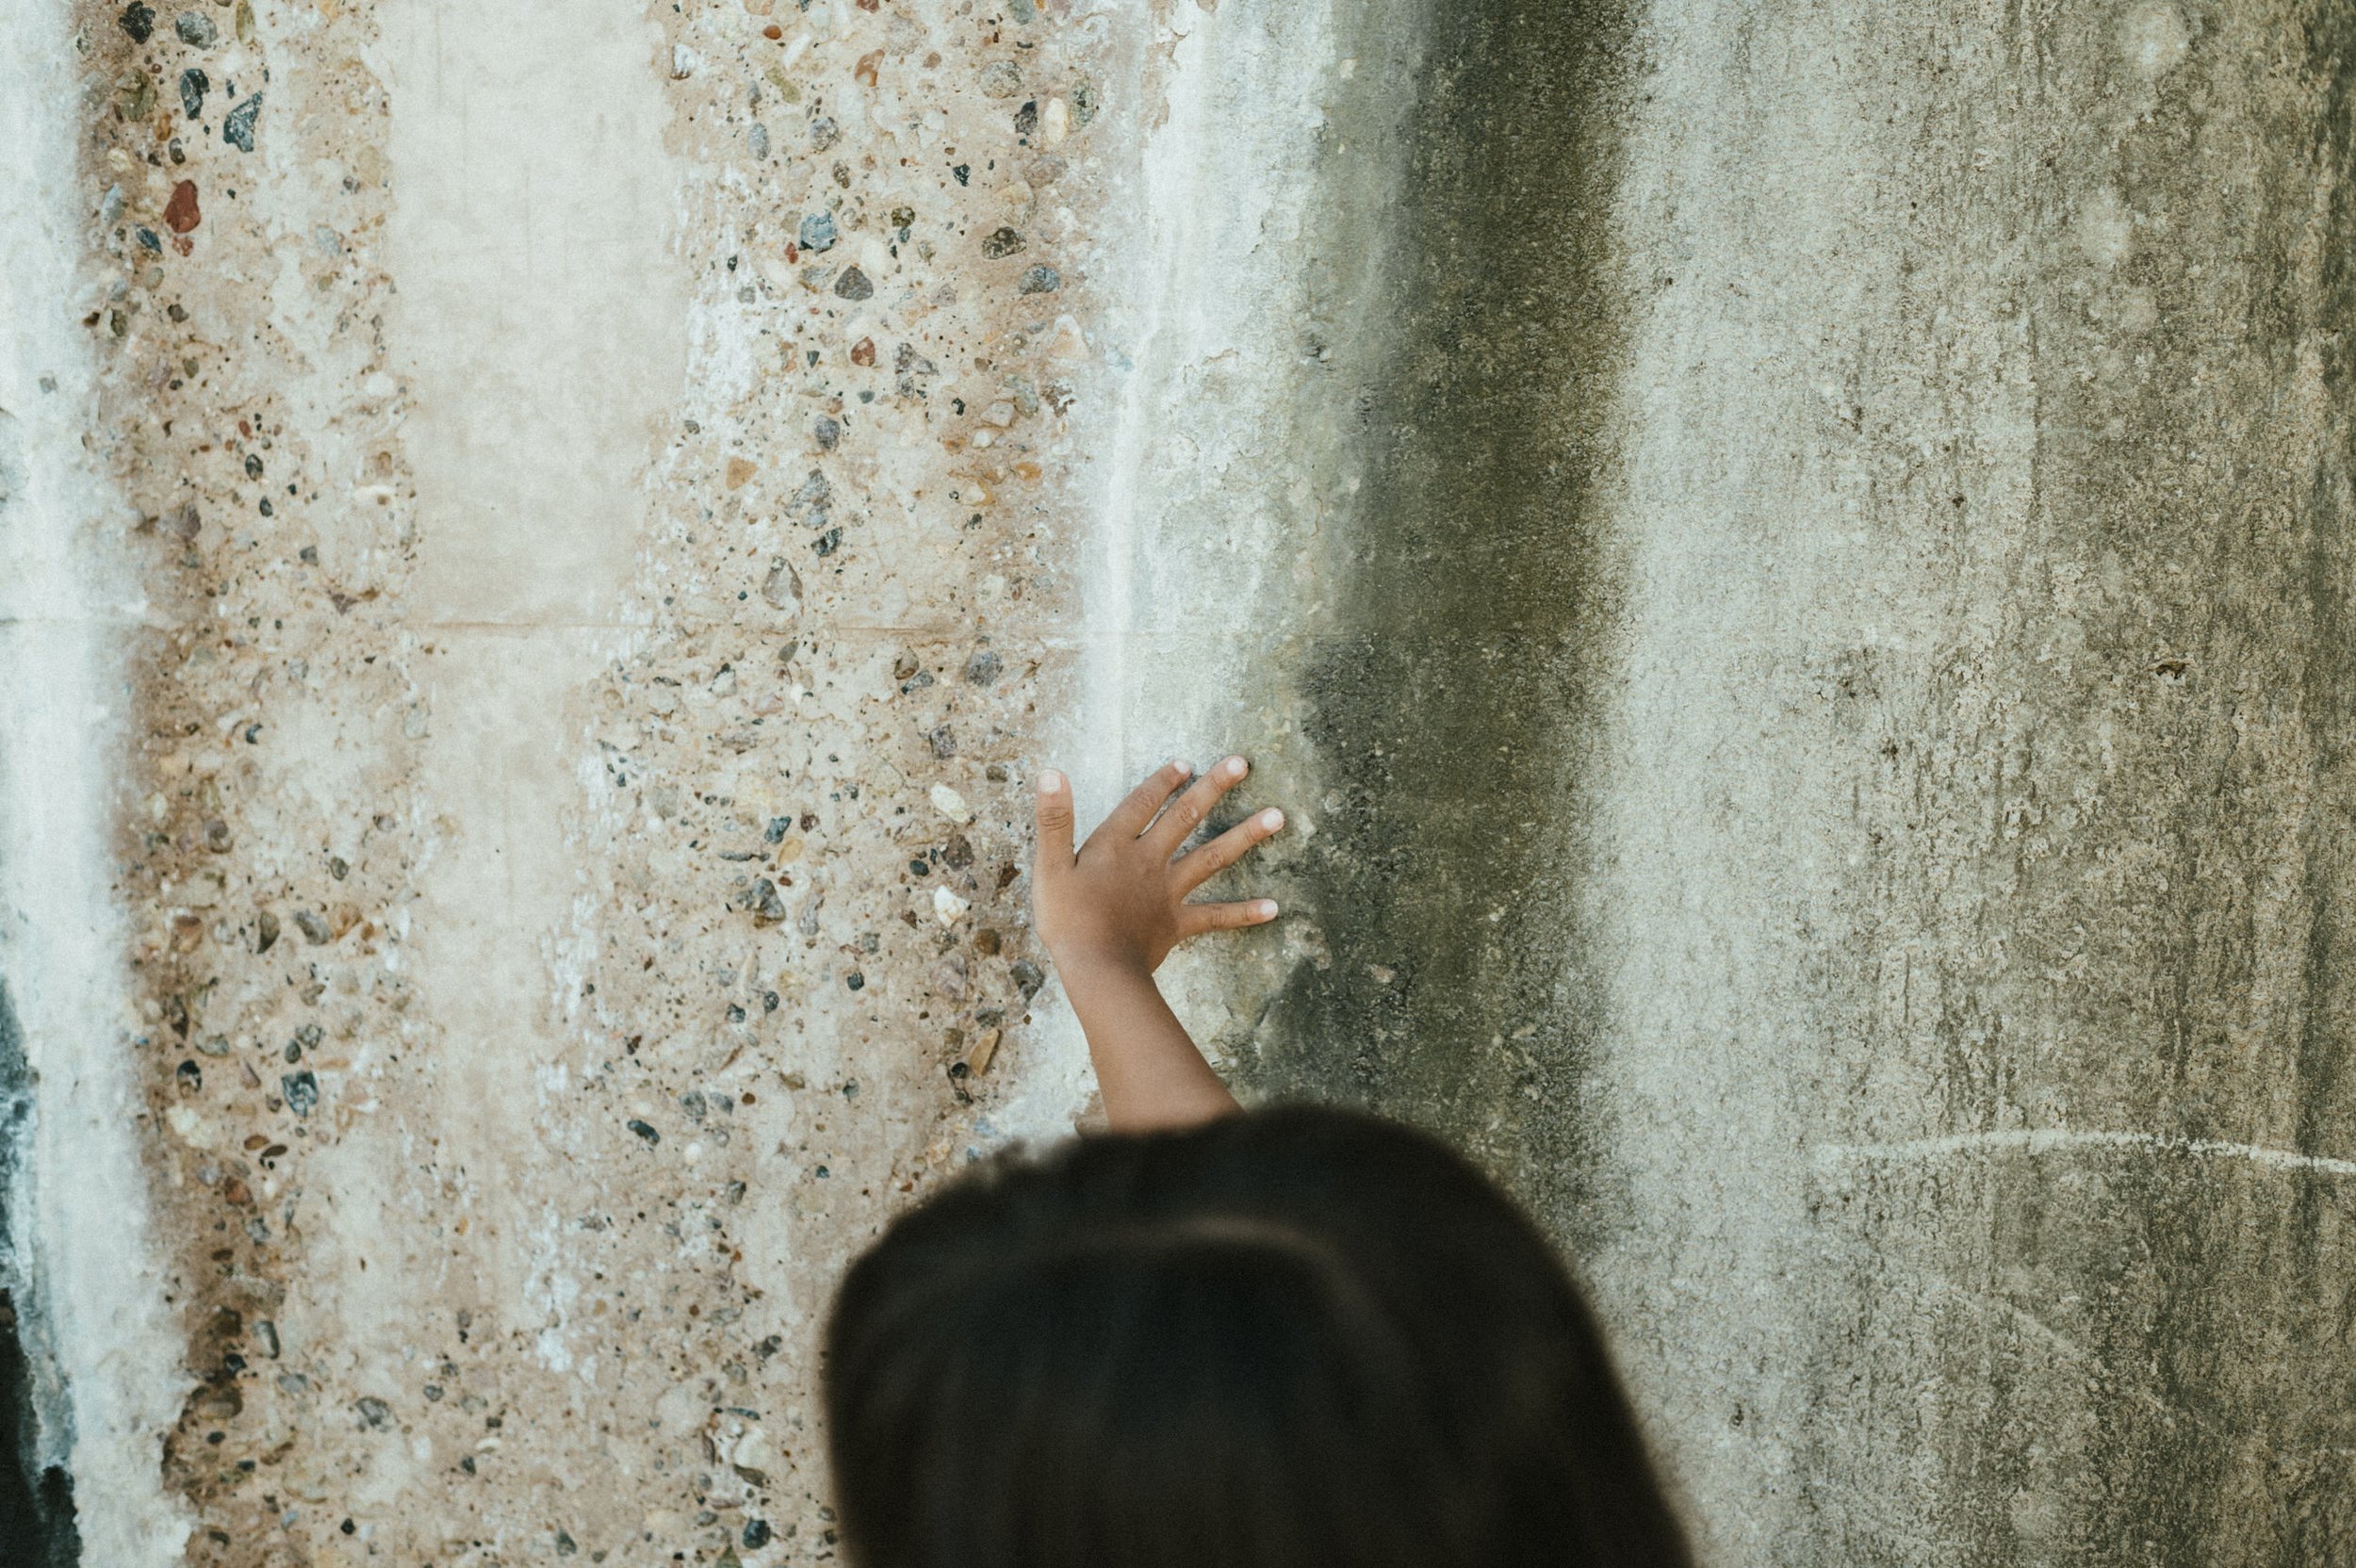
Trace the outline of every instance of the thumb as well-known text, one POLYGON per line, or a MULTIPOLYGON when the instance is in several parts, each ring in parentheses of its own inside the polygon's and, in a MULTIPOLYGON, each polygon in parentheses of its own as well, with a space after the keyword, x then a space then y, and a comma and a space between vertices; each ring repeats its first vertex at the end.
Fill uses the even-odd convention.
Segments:
POLYGON ((1069 778, 1057 770, 1046 769, 1039 774, 1037 783, 1037 839, 1035 876, 1055 874, 1071 865, 1074 858, 1074 799, 1069 778))

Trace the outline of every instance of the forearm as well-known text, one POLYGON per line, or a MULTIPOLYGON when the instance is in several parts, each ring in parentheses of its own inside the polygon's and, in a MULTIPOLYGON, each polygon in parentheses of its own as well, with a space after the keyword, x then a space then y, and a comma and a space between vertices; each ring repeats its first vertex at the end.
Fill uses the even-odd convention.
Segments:
POLYGON ((1161 994, 1149 970, 1135 960, 1109 955, 1076 955, 1057 959, 1058 973, 1086 1035, 1109 1126, 1116 1132, 1129 1132, 1195 1125, 1238 1110, 1237 1102, 1214 1071, 1161 994))

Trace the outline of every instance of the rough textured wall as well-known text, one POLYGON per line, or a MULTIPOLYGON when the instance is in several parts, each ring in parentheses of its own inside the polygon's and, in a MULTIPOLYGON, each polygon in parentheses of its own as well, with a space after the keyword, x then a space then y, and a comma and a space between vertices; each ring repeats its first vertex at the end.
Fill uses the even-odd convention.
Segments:
POLYGON ((143 1085, 160 1291, 185 1349, 186 1397, 152 1474, 197 1563, 590 1560, 802 1561, 830 1554, 809 1415, 813 1328, 834 1273, 898 1200, 983 1143, 997 1086, 1031 1056, 1023 1024, 1039 975, 1021 922, 1008 771, 1068 591, 1041 546, 1060 517, 1044 482, 1088 346, 1069 314, 1085 295, 1092 35, 1037 14, 753 3, 722 7, 201 6, 74 11, 86 85, 80 188, 56 198, 93 250, 76 297, 97 364, 88 460, 120 498, 96 522, 135 557, 147 605, 140 627, 99 655, 129 687, 133 718, 106 889, 133 923, 122 1072, 143 1085))
POLYGON ((2344 1559, 2356 1533, 2345 1228, 2350 1211, 2348 1005, 2335 946, 2348 894, 2347 416, 2347 30, 2339 7, 1683 8, 1647 41, 1659 65, 1621 198, 1632 257, 1653 268, 1623 395, 1628 590, 1594 905, 1616 939, 1601 1101, 1630 1219, 1596 1266, 1684 1442, 1699 1495, 1773 1494, 1775 1508, 1719 1511, 1736 1560, 2288 1563, 2344 1559))
POLYGON ((801 0, 237 0, 156 7, 15 0, 0 106, 30 176, 1 188, 0 536, 8 580, 0 1085, 30 1083, 8 1143, 0 1375, 30 1497, 72 1473, 89 1563, 809 1562, 833 1556, 812 1420, 815 1326, 833 1275, 893 1209, 984 1148, 1087 1121, 1085 1059, 1021 920, 1027 770, 1052 752, 1097 801, 1161 756, 1245 749, 1296 825, 1260 873, 1290 904, 1284 923, 1172 963, 1181 1007, 1249 1089, 1361 1099, 1454 1135, 1530 1200, 1593 1282, 1714 1560, 1738 1564, 2323 1563, 2356 1552, 2346 1216, 2356 1171, 2336 945, 2347 890, 2349 94, 2356 27, 2320 0, 1718 5, 801 0))

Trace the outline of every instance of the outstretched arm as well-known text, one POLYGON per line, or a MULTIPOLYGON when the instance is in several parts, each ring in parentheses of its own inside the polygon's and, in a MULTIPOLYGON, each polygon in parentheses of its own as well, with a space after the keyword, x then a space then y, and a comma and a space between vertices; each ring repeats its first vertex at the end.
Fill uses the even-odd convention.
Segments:
POLYGON ((1238 1107, 1158 991, 1153 974, 1171 948, 1195 934, 1265 923, 1278 914, 1273 900, 1188 904, 1186 896, 1283 826, 1283 813, 1270 808, 1182 856, 1185 841, 1248 770, 1243 759, 1231 756, 1187 787, 1192 769, 1174 761, 1143 781, 1075 852, 1074 803, 1069 779, 1050 769, 1038 780, 1038 838, 1034 882, 1034 920, 1086 1034, 1109 1124, 1118 1132, 1186 1126, 1231 1113, 1238 1107))

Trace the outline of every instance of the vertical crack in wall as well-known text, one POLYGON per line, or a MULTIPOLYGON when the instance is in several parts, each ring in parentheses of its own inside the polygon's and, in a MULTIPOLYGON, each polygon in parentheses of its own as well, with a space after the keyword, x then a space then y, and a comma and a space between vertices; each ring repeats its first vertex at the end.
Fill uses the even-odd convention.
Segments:
POLYGON ((1596 1017, 1581 961, 1570 882, 1586 833, 1583 773, 1597 683, 1609 673, 1612 588, 1600 498, 1625 327, 1609 258, 1619 110, 1628 90, 1629 20, 1621 5, 1487 3, 1431 8, 1423 61, 1405 101, 1407 173, 1381 302, 1390 315, 1387 361, 1362 389, 1357 413, 1366 476, 1349 536, 1319 541, 1323 562, 1340 580, 1302 682, 1324 798, 1303 803, 1319 828, 1295 868, 1326 952, 1299 966, 1267 1020, 1255 1076, 1262 1089, 1361 1101, 1453 1135, 1511 1180, 1567 1238, 1586 1232, 1588 1115, 1579 1087, 1596 1017))

